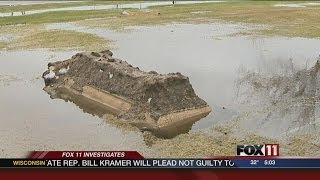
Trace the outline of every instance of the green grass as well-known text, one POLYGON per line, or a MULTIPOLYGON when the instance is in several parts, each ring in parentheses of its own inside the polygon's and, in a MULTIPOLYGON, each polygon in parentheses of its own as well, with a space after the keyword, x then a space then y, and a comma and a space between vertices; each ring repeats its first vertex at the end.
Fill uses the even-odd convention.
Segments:
POLYGON ((90 1, 74 2, 56 3, 38 4, 23 5, 9 6, 3 6, 5 5, 0 6, 0 12, 10 12, 36 10, 44 9, 59 8, 71 7, 78 6, 96 5, 100 5, 117 4, 130 3, 134 1, 98 1, 88 0, 90 1))
MULTIPOLYGON (((229 21, 234 22, 262 24, 272 26, 272 28, 265 30, 259 31, 258 33, 273 35, 298 36, 307 37, 320 37, 320 12, 319 14, 320 8, 319 6, 311 6, 304 8, 297 8, 275 7, 273 5, 280 2, 237 2, 233 3, 223 3, 213 4, 210 6, 206 6, 201 4, 197 4, 193 6, 185 5, 181 6, 177 12, 176 16, 181 16, 183 20, 189 18, 188 12, 201 11, 209 11, 209 13, 203 14, 193 15, 193 19, 199 18, 203 20, 212 20, 212 19, 229 21)), ((166 10, 163 8, 154 8, 160 11, 164 11, 169 14, 173 14, 173 10, 166 10)))
POLYGON ((93 11, 89 10, 87 11, 65 11, 49 12, 45 13, 28 15, 24 16, 20 16, 6 17, 0 18, 0 25, 4 25, 23 24, 37 24, 48 23, 63 22, 67 22, 80 20, 94 18, 108 17, 115 14, 115 12, 122 12, 119 10, 99 10, 93 11))
POLYGON ((127 10, 131 15, 121 15, 122 9, 108 10, 52 12, 24 16, 10 17, 6 17, 0 18, 0 25, 15 24, 39 24, 46 23, 67 22, 85 20, 78 23, 90 26, 121 29, 127 26, 142 25, 151 25, 177 22, 200 23, 204 23, 221 20, 230 22, 260 24, 267 25, 272 28, 260 30, 242 32, 246 34, 280 35, 294 37, 307 37, 311 38, 320 37, 320 6, 308 6, 304 8, 273 7, 273 5, 280 2, 271 2, 267 1, 261 2, 256 2, 251 1, 247 2, 237 2, 209 3, 195 4, 168 6, 159 6, 151 7, 149 12, 144 10, 132 9, 127 10), (206 12, 204 13, 190 13, 192 12, 206 12))
POLYGON ((43 30, 18 38, 9 44, 9 49, 35 49, 39 48, 58 49, 64 49, 73 48, 91 50, 102 50, 107 48, 110 46, 110 42, 104 39, 92 34, 72 31, 66 30, 43 30))
POLYGON ((163 6, 159 7, 159 6, 151 8, 154 11, 149 13, 138 10, 129 10, 130 16, 123 16, 115 18, 105 18, 105 20, 94 20, 83 22, 93 26, 106 27, 108 26, 121 28, 126 26, 137 25, 150 25, 175 22, 187 22, 192 23, 205 22, 203 23, 219 20, 231 22, 241 23, 260 24, 270 26, 271 28, 249 32, 243 32, 251 34, 253 33, 267 35, 275 35, 307 37, 313 38, 316 37, 320 37, 320 6, 310 6, 303 8, 274 7, 275 2, 228 2, 226 3, 214 3, 185 5, 177 5, 174 7, 163 6), (190 12, 206 12, 195 14, 190 12))

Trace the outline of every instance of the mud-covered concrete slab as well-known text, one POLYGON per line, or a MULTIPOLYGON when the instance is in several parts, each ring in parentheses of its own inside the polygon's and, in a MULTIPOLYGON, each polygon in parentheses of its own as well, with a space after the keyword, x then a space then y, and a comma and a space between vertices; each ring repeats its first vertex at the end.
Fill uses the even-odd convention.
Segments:
POLYGON ((85 97, 98 103, 120 118, 126 119, 133 123, 146 129, 156 129, 171 126, 179 126, 179 124, 194 121, 206 116, 212 111, 206 102, 197 96, 192 87, 187 77, 179 73, 160 74, 154 71, 147 72, 141 71, 138 67, 134 67, 125 61, 120 59, 114 58, 111 51, 107 50, 100 52, 91 52, 79 53, 66 60, 48 64, 48 70, 43 73, 46 87, 44 88, 49 94, 54 95, 64 91, 85 97))

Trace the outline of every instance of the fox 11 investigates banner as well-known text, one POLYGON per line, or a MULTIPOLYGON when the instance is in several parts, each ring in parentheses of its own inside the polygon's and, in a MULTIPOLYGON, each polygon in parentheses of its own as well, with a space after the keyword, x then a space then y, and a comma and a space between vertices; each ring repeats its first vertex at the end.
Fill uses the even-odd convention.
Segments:
POLYGON ((23 159, 0 159, 0 168, 28 168, 32 167, 43 168, 320 168, 320 158, 285 157, 279 157, 279 144, 267 144, 263 145, 236 145, 236 156, 226 157, 189 158, 144 158, 142 155, 135 151, 35 151, 31 152, 27 158, 23 159))

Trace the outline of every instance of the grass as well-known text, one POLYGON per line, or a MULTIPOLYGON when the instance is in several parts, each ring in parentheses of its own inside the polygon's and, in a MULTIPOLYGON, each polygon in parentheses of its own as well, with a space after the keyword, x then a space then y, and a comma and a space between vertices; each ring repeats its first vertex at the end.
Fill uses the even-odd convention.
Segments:
POLYGON ((62 8, 78 6, 97 5, 119 4, 127 3, 131 3, 134 1, 97 1, 89 0, 91 1, 74 2, 56 3, 38 4, 22 5, 10 6, 6 6, 4 5, 0 6, 0 12, 4 13, 5 12, 14 12, 25 11, 36 10, 45 9, 58 8, 62 8))
POLYGON ((83 22, 93 26, 105 27, 110 26, 116 28, 122 28, 126 26, 137 25, 151 25, 175 22, 185 22, 192 23, 207 22, 219 20, 240 23, 261 24, 266 25, 271 28, 249 32, 252 33, 267 35, 280 35, 292 37, 294 36, 315 38, 313 37, 320 37, 320 6, 310 6, 303 8, 297 8, 275 7, 272 5, 276 2, 228 2, 226 3, 214 3, 204 4, 182 5, 177 5, 173 7, 168 6, 156 7, 151 8, 152 12, 146 12, 139 10, 129 10, 130 16, 117 16, 114 18, 106 18, 103 20, 91 20, 83 22), (206 12, 195 14, 190 12, 206 12))
POLYGON ((307 135, 297 135, 293 137, 290 138, 290 142, 285 146, 288 150, 288 153, 286 153, 290 156, 317 156, 319 153, 320 145, 316 143, 311 142, 318 139, 317 138, 319 137, 319 132, 318 134, 312 137, 311 137, 307 135))
POLYGON ((121 15, 122 9, 106 10, 84 11, 76 11, 52 12, 22 16, 0 18, 0 25, 15 24, 36 24, 62 22, 69 22, 73 21, 86 20, 81 23, 86 25, 119 29, 129 26, 138 25, 151 25, 175 22, 187 22, 192 23, 207 22, 221 20, 231 22, 268 25, 268 29, 261 29, 244 33, 248 34, 257 33, 255 34, 274 35, 308 37, 312 38, 316 37, 320 37, 320 6, 308 6, 304 8, 275 7, 272 5, 279 2, 250 2, 235 2, 213 3, 194 4, 169 6, 160 6, 150 7, 151 11, 133 9, 127 10, 131 15, 121 15), (192 12, 206 12, 204 13, 190 13, 192 12))
POLYGON ((43 30, 35 32, 29 35, 18 38, 9 44, 9 49, 35 49, 39 48, 58 49, 76 48, 80 49, 93 50, 101 50, 107 48, 110 44, 110 42, 105 40, 104 39, 92 34, 72 31, 66 30, 43 30))
MULTIPOLYGON (((0 33, 6 33, 15 34, 18 40, 10 43, 0 42, 0 47, 19 48, 52 48, 77 47, 84 48, 93 47, 97 48, 108 43, 94 35, 69 31, 52 31, 46 32, 43 29, 45 23, 69 22, 77 22, 82 25, 112 29, 122 29, 128 26, 143 25, 155 25, 176 22, 199 23, 206 23, 214 21, 223 21, 241 23, 258 24, 267 25, 265 29, 247 30, 239 33, 239 35, 250 35, 254 34, 263 35, 279 35, 293 37, 297 37, 320 38, 320 6, 310 6, 303 8, 274 7, 273 5, 280 2, 256 2, 250 1, 248 2, 235 2, 213 3, 194 4, 169 6, 159 6, 151 7, 149 11, 136 9, 127 9, 130 15, 121 15, 122 9, 86 11, 70 11, 50 12, 25 16, 5 17, 0 18, 0 33), (201 12, 199 13, 191 13, 193 12, 201 12), (63 37, 68 39, 60 38, 63 37)), ((89 2, 79 2, 83 4, 89 2)))
POLYGON ((24 16, 20 16, 6 17, 0 18, 0 26, 8 25, 25 24, 40 24, 47 23, 66 22, 75 21, 80 20, 96 18, 107 17, 115 15, 116 11, 120 13, 120 10, 107 10, 109 11, 103 10, 92 11, 88 10, 90 11, 65 11, 49 12, 45 13, 28 15, 24 16))
POLYGON ((0 26, 0 35, 5 37, 6 36, 12 36, 12 39, 8 41, 0 41, 0 49, 5 48, 7 48, 8 49, 12 44, 14 42, 18 39, 20 39, 23 37, 25 37, 33 33, 41 30, 45 28, 44 27, 43 25, 15 25, 9 26, 0 26))
POLYGON ((6 44, 8 43, 0 41, 0 49, 4 48, 8 45, 6 44))
POLYGON ((197 132, 196 133, 182 134, 172 139, 166 140, 160 139, 153 144, 153 148, 157 149, 157 152, 159 152, 159 157, 192 158, 200 158, 218 156, 234 156, 236 152, 235 153, 235 148, 237 144, 272 144, 278 141, 255 135, 249 134, 244 138, 240 138, 230 135, 214 135, 212 136, 205 133, 197 132))
POLYGON ((0 26, 0 34, 11 34, 17 36, 22 36, 27 35, 33 33, 42 29, 44 29, 44 26, 41 24, 34 25, 30 25, 18 24, 19 25, 14 25, 0 26))

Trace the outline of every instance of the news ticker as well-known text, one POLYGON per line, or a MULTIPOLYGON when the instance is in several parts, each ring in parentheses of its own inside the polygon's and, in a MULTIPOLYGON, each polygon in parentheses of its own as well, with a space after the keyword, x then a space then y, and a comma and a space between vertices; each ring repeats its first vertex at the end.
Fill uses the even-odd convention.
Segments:
POLYGON ((320 168, 320 159, 288 158, 235 158, 229 157, 231 158, 218 158, 196 159, 0 159, 0 167, 3 168, 320 168))
POLYGON ((167 158, 163 159, 149 158, 144 158, 142 155, 135 151, 36 151, 32 152, 24 159, 0 159, 0 168, 320 168, 320 158, 299 158, 295 157, 287 158, 276 156, 268 156, 267 153, 276 155, 280 155, 276 147, 273 153, 267 152, 268 146, 242 146, 237 146, 237 153, 242 154, 240 153, 250 154, 250 156, 215 157, 201 158, 167 158), (253 156, 255 155, 264 155, 262 156, 253 156))

